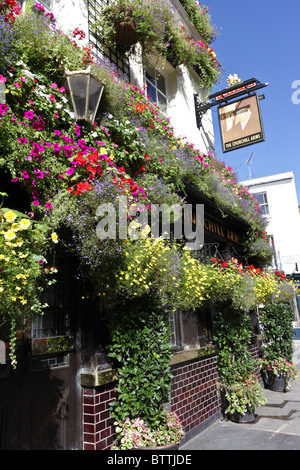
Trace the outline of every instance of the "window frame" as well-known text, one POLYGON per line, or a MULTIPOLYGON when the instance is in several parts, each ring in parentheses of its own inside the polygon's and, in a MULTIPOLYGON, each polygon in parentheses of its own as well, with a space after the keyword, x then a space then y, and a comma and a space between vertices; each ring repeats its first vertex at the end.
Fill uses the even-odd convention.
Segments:
POLYGON ((260 191, 262 192, 253 193, 253 195, 256 201, 259 205, 261 211, 264 216, 270 216, 270 212, 269 203, 267 195, 267 191, 260 191), (263 196, 264 200, 265 201, 261 203, 259 200, 259 196, 263 196))
POLYGON ((144 67, 144 76, 143 80, 146 87, 147 93, 151 102, 155 103, 160 109, 163 114, 166 115, 168 110, 169 105, 168 92, 168 86, 167 77, 163 73, 159 71, 153 66, 149 64, 148 66, 144 67), (155 100, 151 99, 150 95, 148 91, 149 87, 148 85, 152 86, 155 90, 156 98, 155 100), (164 92, 159 86, 159 78, 162 78, 164 82, 164 92), (165 109, 163 109, 164 104, 160 104, 159 96, 162 96, 165 100, 165 109), (153 77, 153 83, 147 78, 147 74, 153 77), (154 76, 150 74, 154 71, 154 76))

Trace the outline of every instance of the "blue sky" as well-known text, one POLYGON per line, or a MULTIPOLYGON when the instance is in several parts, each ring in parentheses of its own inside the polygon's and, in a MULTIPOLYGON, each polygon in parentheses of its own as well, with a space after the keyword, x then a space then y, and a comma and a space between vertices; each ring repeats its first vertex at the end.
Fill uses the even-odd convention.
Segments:
POLYGON ((259 94, 265 94, 265 100, 260 102, 266 141, 224 154, 222 150, 217 115, 217 107, 212 108, 214 126, 217 151, 217 157, 228 165, 234 168, 240 180, 249 179, 249 168, 246 163, 252 152, 254 152, 251 163, 251 172, 253 178, 289 171, 294 171, 298 198, 300 204, 300 104, 292 104, 292 94, 300 101, 300 0, 288 0, 281 2, 270 0, 260 0, 260 2, 242 2, 238 0, 208 0, 202 3, 209 6, 212 23, 217 27, 218 33, 216 39, 212 45, 215 51, 224 71, 219 83, 212 92, 219 91, 227 86, 226 80, 229 74, 237 74, 243 81, 253 77, 263 82, 269 82, 268 87, 259 90, 259 94), (292 83, 298 80, 297 90, 292 88, 292 83))

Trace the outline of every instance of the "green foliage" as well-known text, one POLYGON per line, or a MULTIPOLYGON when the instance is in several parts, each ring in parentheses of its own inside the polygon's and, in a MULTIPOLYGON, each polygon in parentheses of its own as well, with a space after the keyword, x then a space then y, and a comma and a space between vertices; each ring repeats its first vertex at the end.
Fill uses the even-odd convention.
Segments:
MULTIPOLYGON (((198 72, 202 85, 209 90, 218 79, 220 72, 220 68, 214 51, 201 41, 189 37, 183 27, 179 26, 170 7, 163 2, 156 0, 147 0, 147 2, 138 2, 134 0, 118 0, 105 8, 96 27, 101 29, 106 46, 115 48, 122 54, 136 52, 135 44, 128 46, 120 45, 116 36, 117 25, 125 20, 136 30, 137 40, 141 45, 142 58, 145 63, 156 57, 167 59, 175 66, 183 64, 190 66, 198 72)), ((188 5, 193 19, 206 39, 212 40, 214 30, 210 24, 210 17, 205 9, 196 9, 188 5)))
POLYGON ((201 35, 203 40, 209 44, 214 40, 214 36, 216 32, 215 27, 211 23, 211 18, 209 12, 209 7, 203 5, 197 1, 193 0, 180 0, 180 2, 186 11, 190 20, 201 35))
POLYGON ((264 355, 264 360, 271 364, 276 359, 280 357, 284 358, 290 361, 292 360, 293 350, 293 327, 292 323, 294 319, 293 312, 289 304, 281 303, 272 303, 264 306, 260 311, 259 320, 261 324, 264 337, 263 349, 264 355))
POLYGON ((61 85, 64 78, 65 70, 77 70, 85 67, 84 55, 82 49, 76 47, 73 41, 65 34, 51 26, 51 18, 41 14, 22 15, 16 19, 13 29, 16 36, 15 49, 16 54, 19 59, 26 63, 33 73, 38 73, 46 75, 49 79, 54 80, 61 85))
POLYGON ((218 303, 216 307, 216 312, 214 321, 215 329, 214 340, 218 346, 219 352, 217 359, 217 365, 220 375, 221 382, 227 385, 232 385, 238 381, 247 374, 252 373, 254 368, 255 362, 252 358, 249 348, 251 341, 251 337, 250 318, 248 313, 244 311, 234 309, 231 303, 218 303))
POLYGON ((139 418, 143 419, 153 428, 159 425, 164 403, 169 401, 170 395, 171 376, 169 364, 172 352, 170 341, 170 332, 168 318, 168 312, 157 309, 154 298, 145 297, 141 299, 137 299, 133 302, 126 302, 125 307, 119 309, 117 315, 113 317, 112 330, 112 343, 109 355, 116 361, 118 370, 117 399, 112 404, 112 412, 114 417, 123 423, 126 419, 139 418))

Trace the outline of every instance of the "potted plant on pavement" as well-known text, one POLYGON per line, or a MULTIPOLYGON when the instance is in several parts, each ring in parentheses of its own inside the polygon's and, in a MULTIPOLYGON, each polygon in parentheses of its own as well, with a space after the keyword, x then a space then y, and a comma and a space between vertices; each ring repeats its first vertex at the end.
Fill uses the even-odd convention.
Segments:
MULTIPOLYGON (((263 348, 263 359, 258 360, 266 388, 275 391, 280 391, 285 392, 291 387, 290 380, 296 380, 297 374, 297 370, 292 361, 293 349, 293 333, 292 322, 294 318, 292 309, 289 304, 281 302, 276 303, 272 303, 263 307, 260 311, 259 320, 261 324, 264 337, 263 348)), ((281 281, 284 282, 284 276, 280 274, 281 281)))
POLYGON ((294 364, 281 357, 279 357, 272 361, 261 359, 259 361, 260 368, 263 374, 264 381, 266 388, 267 388, 273 391, 279 391, 284 392, 288 390, 291 386, 290 381, 295 381, 297 378, 297 370, 294 364))
POLYGON ((221 391, 223 387, 224 413, 230 420, 241 423, 246 422, 252 422, 255 418, 255 410, 257 407, 265 404, 266 400, 263 396, 263 391, 255 374, 250 373, 238 382, 234 383, 230 386, 221 386, 221 391))

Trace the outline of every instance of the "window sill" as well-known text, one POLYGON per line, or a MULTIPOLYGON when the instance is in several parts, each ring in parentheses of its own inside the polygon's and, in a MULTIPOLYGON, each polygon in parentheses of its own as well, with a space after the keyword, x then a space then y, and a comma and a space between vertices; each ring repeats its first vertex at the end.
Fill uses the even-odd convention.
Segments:
POLYGON ((186 362, 190 360, 202 358, 212 355, 215 355, 217 352, 217 347, 214 345, 208 345, 208 346, 200 348, 194 348, 185 350, 175 353, 174 354, 171 360, 171 365, 173 365, 178 364, 182 362, 186 362))

